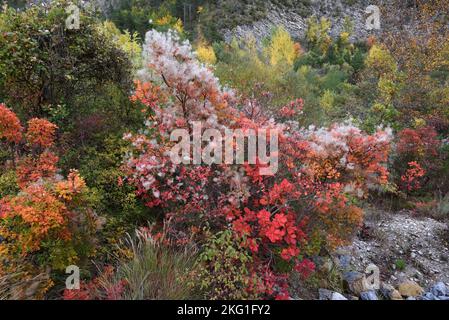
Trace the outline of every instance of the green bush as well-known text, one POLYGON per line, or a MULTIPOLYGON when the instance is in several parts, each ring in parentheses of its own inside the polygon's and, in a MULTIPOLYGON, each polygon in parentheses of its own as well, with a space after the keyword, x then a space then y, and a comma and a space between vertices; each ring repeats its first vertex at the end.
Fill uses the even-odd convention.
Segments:
POLYGON ((0 175, 0 199, 10 195, 16 195, 19 190, 16 179, 16 174, 15 174, 14 170, 8 170, 1 174, 0 175))
POLYGON ((248 290, 251 287, 257 287, 257 278, 251 274, 250 268, 252 259, 246 250, 242 247, 234 237, 232 231, 228 230, 219 233, 215 235, 209 234, 199 258, 199 267, 197 273, 194 273, 193 281, 190 285, 203 293, 205 299, 217 300, 228 299, 234 300, 247 299, 253 299, 257 298, 257 294, 248 290))

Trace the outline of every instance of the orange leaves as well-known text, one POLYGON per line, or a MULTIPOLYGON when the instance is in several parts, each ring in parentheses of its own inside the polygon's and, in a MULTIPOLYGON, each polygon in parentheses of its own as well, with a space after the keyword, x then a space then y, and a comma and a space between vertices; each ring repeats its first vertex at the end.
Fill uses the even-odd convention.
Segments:
MULTIPOLYGON (((79 257, 75 248, 81 231, 84 238, 94 233, 96 220, 89 207, 89 200, 86 196, 88 191, 83 179, 73 170, 66 181, 55 182, 55 180, 49 178, 36 182, 29 181, 21 186, 21 192, 17 195, 2 199, 0 206, 0 236, 6 240, 0 244, 0 251, 12 260, 19 258, 34 260, 38 256, 54 268, 62 269, 69 264, 74 263, 79 257)), ((88 243, 82 250, 83 255, 89 248, 88 243)))
POLYGON ((41 242, 50 234, 62 240, 67 240, 71 237, 66 227, 67 211, 65 205, 61 202, 50 192, 40 185, 31 185, 23 190, 21 194, 15 197, 11 197, 4 208, 4 219, 8 219, 14 225, 23 231, 10 235, 15 240, 13 245, 9 242, 9 252, 18 254, 19 252, 23 256, 40 249, 41 242))
POLYGON ((305 132, 305 139, 309 141, 310 147, 304 161, 307 165, 308 172, 315 179, 325 182, 331 183, 338 182, 347 186, 346 192, 359 197, 366 193, 367 189, 374 186, 387 183, 388 173, 386 167, 390 150, 391 132, 388 130, 378 130, 374 135, 367 135, 353 125, 339 124, 341 125, 335 125, 329 129, 313 129, 305 132))
MULTIPOLYGON (((57 170, 56 165, 59 159, 55 154, 48 150, 54 143, 57 126, 47 120, 34 118, 28 121, 28 127, 24 137, 25 137, 28 146, 42 148, 39 150, 35 150, 19 159, 16 169, 17 178, 19 187, 24 188, 31 184, 36 182, 41 179, 54 178, 57 170)), ((21 142, 23 137, 21 132, 22 128, 19 120, 15 114, 4 105, 0 103, 0 139, 5 138, 8 142, 12 142, 17 144, 21 142)), ((31 150, 23 149, 22 152, 31 151, 31 150)))
MULTIPOLYGON (((22 190, 15 196, 6 197, 0 200, 0 254, 8 259, 8 263, 12 264, 25 262, 36 267, 36 260, 40 267, 50 267, 61 270, 77 261, 79 253, 88 254, 90 247, 90 243, 83 243, 83 248, 78 248, 80 239, 88 239, 95 230, 95 218, 90 207, 90 198, 86 196, 89 191, 84 181, 76 171, 71 171, 66 181, 57 175, 57 166, 58 158, 50 149, 54 143, 57 126, 44 119, 31 119, 28 123, 28 128, 25 135, 26 143, 21 143, 19 152, 23 155, 17 160, 16 173, 18 186, 22 190)), ((14 114, 2 105, 0 119, 1 136, 11 142, 20 143, 22 138, 20 124, 14 114), (5 120, 8 125, 4 125, 5 120)), ((0 267, 4 261, 0 259, 0 267)))
POLYGON ((28 128, 26 133, 26 137, 27 141, 30 145, 37 146, 44 148, 47 148, 52 146, 54 142, 57 126, 47 120, 35 118, 28 121, 28 128))
POLYGON ((55 191, 58 196, 63 199, 69 201, 73 200, 73 196, 82 192, 87 188, 84 179, 80 177, 78 171, 72 169, 68 176, 67 181, 63 181, 56 183, 55 187, 55 191))
POLYGON ((56 155, 48 151, 46 151, 34 158, 30 156, 24 158, 20 160, 16 170, 17 177, 18 181, 18 185, 22 188, 31 183, 37 182, 41 179, 50 178, 54 178, 57 171, 57 167, 56 165, 59 159, 56 155))
MULTIPOLYGON (((136 81, 135 84, 136 86, 134 94, 130 99, 134 102, 138 101, 148 107, 152 110, 158 107, 162 103, 166 103, 166 98, 163 92, 159 86, 154 85, 150 82, 143 83, 140 81, 136 81)), ((145 112, 148 110, 143 110, 141 111, 145 112)))
POLYGON ((3 104, 0 104, 0 140, 5 138, 7 142, 14 143, 19 143, 22 138, 22 127, 18 118, 14 113, 3 104))

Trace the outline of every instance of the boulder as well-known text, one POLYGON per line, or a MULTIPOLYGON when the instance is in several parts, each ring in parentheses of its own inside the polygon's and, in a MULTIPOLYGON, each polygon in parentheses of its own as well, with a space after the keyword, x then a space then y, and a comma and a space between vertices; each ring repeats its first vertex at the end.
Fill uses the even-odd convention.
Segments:
POLYGON ((332 295, 331 300, 339 300, 343 301, 344 300, 349 300, 341 294, 337 292, 334 292, 332 295))
POLYGON ((399 291, 398 290, 394 290, 391 294, 391 300, 403 300, 403 299, 399 291))
POLYGON ((373 290, 369 290, 371 291, 362 292, 360 296, 362 300, 379 300, 375 291, 373 290))
POLYGON ((430 291, 433 295, 437 297, 444 296, 448 294, 448 290, 443 282, 439 282, 430 289, 430 291))
POLYGON ((347 255, 340 255, 338 258, 338 264, 340 268, 344 270, 348 270, 350 267, 351 260, 351 256, 347 255))
POLYGON ((333 292, 329 290, 325 289, 319 289, 319 300, 331 300, 332 298, 332 296, 333 292))
POLYGON ((402 297, 416 297, 421 295, 424 293, 424 289, 415 282, 410 280, 404 282, 399 285, 399 291, 402 297))
POLYGON ((439 300, 437 296, 436 296, 432 293, 430 292, 425 293, 422 297, 422 300, 439 300))
POLYGON ((319 289, 319 299, 322 300, 349 300, 341 294, 337 292, 335 292, 325 289, 319 289))
POLYGON ((392 292, 396 289, 391 285, 383 282, 382 281, 380 288, 380 292, 383 297, 387 299, 391 299, 392 292))
POLYGON ((367 281, 364 274, 358 272, 354 272, 352 271, 350 272, 346 272, 343 276, 343 284, 345 288, 355 295, 359 297, 362 292, 370 291, 370 288, 368 288, 367 281))
POLYGON ((395 289, 392 285, 385 283, 381 283, 380 292, 385 299, 394 300, 403 300, 402 296, 401 295, 398 290, 395 289))

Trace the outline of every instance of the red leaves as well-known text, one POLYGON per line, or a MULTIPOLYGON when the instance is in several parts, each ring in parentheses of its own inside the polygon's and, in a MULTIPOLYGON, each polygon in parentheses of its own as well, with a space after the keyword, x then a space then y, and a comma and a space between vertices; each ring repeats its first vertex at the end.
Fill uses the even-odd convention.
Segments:
POLYGON ((52 146, 54 142, 57 126, 47 120, 34 118, 28 121, 28 128, 26 134, 26 138, 28 143, 33 146, 39 146, 37 147, 47 148, 52 146))
POLYGON ((281 206, 287 203, 289 197, 295 197, 295 189, 294 185, 289 182, 289 181, 285 179, 279 184, 275 184, 269 192, 268 196, 264 197, 260 200, 260 204, 265 206, 268 205, 273 205, 277 204, 281 206))
POLYGON ((307 259, 305 259, 300 262, 296 264, 295 269, 303 278, 308 278, 315 270, 315 264, 311 261, 307 259))
MULTIPOLYGON (((303 223, 296 224, 294 213, 279 213, 273 214, 268 211, 263 209, 256 213, 245 207, 243 215, 236 218, 233 223, 233 229, 238 236, 247 236, 247 245, 253 253, 259 252, 262 244, 276 245, 282 249, 280 255, 282 259, 289 261, 299 256, 300 250, 298 245, 302 244, 306 236, 302 229, 303 223)), ((267 250, 269 247, 263 245, 263 250, 267 250)))
POLYGON ((14 113, 3 104, 0 104, 0 140, 5 138, 7 142, 12 143, 19 143, 22 138, 22 127, 18 118, 14 113))
POLYGON ((100 276, 88 282, 82 282, 79 289, 72 289, 74 290, 65 289, 63 295, 63 300, 119 300, 123 299, 123 294, 129 283, 125 280, 115 280, 114 268, 111 266, 106 266, 100 276))
POLYGON ((401 176, 401 180, 405 187, 407 191, 415 191, 421 188, 421 186, 420 179, 425 176, 426 172, 421 166, 419 163, 415 162, 409 162, 408 164, 408 168, 405 174, 401 176))
POLYGON ((398 135, 396 167, 398 171, 398 176, 402 177, 398 183, 404 191, 410 192, 415 191, 421 188, 422 179, 427 173, 436 172, 441 168, 442 164, 441 160, 442 158, 439 151, 442 142, 438 139, 436 130, 430 126, 416 129, 403 129, 398 135))
POLYGON ((41 179, 49 178, 53 178, 57 171, 57 163, 59 159, 56 155, 48 151, 46 151, 41 154, 35 157, 28 156, 21 159, 18 164, 16 171, 19 186, 24 187, 29 184, 39 181, 41 179))
POLYGON ((280 109, 279 114, 282 117, 288 118, 292 117, 296 115, 301 115, 303 111, 304 103, 303 99, 297 99, 292 101, 288 104, 280 109))
POLYGON ((245 222, 245 220, 241 217, 239 218, 233 222, 233 228, 236 233, 241 237, 250 235, 252 230, 249 224, 245 222))
POLYGON ((286 232, 285 227, 287 220, 284 214, 276 214, 271 222, 270 217, 270 213, 264 210, 261 210, 258 215, 259 223, 261 227, 259 234, 263 237, 267 237, 271 242, 271 243, 275 243, 283 239, 286 232))
MULTIPOLYGON (((201 237, 202 226, 208 225, 215 233, 232 228, 233 233, 251 253, 259 273, 271 275, 267 277, 267 287, 273 289, 275 282, 282 297, 288 297, 280 276, 272 274, 274 261, 285 260, 289 266, 306 275, 312 271, 314 265, 301 257, 309 237, 313 235, 319 244, 329 245, 328 238, 337 243, 349 237, 358 226, 361 218, 361 209, 351 207, 347 195, 362 197, 369 188, 387 182, 388 172, 385 166, 390 148, 391 130, 380 130, 372 135, 368 135, 352 124, 336 124, 328 128, 301 128, 294 118, 302 113, 305 101, 298 99, 283 107, 279 113, 281 122, 277 123, 257 101, 243 99, 240 104, 244 106, 240 113, 228 105, 234 101, 233 95, 224 91, 210 71, 198 67, 188 45, 178 43, 174 37, 154 32, 146 45, 149 67, 154 74, 161 74, 166 86, 160 88, 167 103, 160 102, 155 84, 137 84, 136 95, 131 99, 140 101, 154 110, 155 115, 147 126, 149 132, 159 131, 146 135, 127 135, 134 147, 134 153, 127 162, 128 180, 137 186, 139 195, 145 200, 148 206, 157 206, 166 212, 174 228, 181 234, 193 227, 198 231, 193 235, 201 237), (279 160, 278 173, 268 176, 259 175, 260 164, 193 166, 172 163, 166 154, 172 145, 166 141, 171 129, 188 126, 193 121, 204 121, 209 128, 250 130, 275 129, 279 132, 279 150, 275 150, 279 160), (188 70, 189 77, 179 70, 188 70), (297 264, 301 258, 302 264, 297 264)), ((264 292, 271 297, 274 292, 264 292)))
POLYGON ((436 156, 438 152, 438 148, 441 142, 437 138, 437 132, 433 128, 429 127, 425 127, 423 128, 415 129, 411 129, 407 128, 398 133, 398 137, 397 152, 400 154, 410 154, 416 157, 429 156, 436 156))

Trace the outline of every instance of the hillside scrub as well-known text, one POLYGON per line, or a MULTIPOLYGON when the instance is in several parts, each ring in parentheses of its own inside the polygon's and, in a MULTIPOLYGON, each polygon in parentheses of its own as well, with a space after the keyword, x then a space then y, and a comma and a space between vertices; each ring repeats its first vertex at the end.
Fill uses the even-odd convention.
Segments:
MULTIPOLYGON (((59 0, 42 6, 17 4, 0 9, 0 299, 132 300, 193 299, 231 300, 248 299, 300 299, 313 296, 336 296, 323 287, 366 298, 372 295, 343 287, 345 276, 332 258, 346 248, 373 241, 382 245, 383 268, 407 273, 411 268, 407 248, 399 249, 382 241, 392 235, 381 235, 389 228, 376 225, 376 213, 386 212, 381 221, 391 221, 396 236, 403 218, 413 248, 413 228, 436 225, 443 232, 448 220, 449 165, 448 56, 449 33, 443 26, 446 15, 430 20, 444 5, 444 1, 417 4, 422 11, 416 18, 426 24, 421 32, 396 39, 394 34, 354 41, 350 22, 336 35, 331 35, 332 21, 325 17, 309 17, 304 39, 296 39, 282 26, 274 26, 261 41, 250 35, 227 42, 221 41, 222 30, 264 18, 274 7, 254 1, 192 1, 192 13, 179 1, 119 1, 99 12, 80 5, 80 30, 65 28, 67 0, 59 0), (73 265, 80 269, 80 288, 66 287, 66 269, 73 265), (239 150, 258 146, 258 154, 239 157, 239 150), (391 211, 401 212, 392 219, 387 218, 391 211)), ((283 9, 298 5, 302 15, 312 7, 309 1, 278 1, 283 9)), ((445 242, 436 235, 424 235, 436 244, 445 242)))

